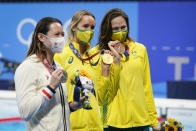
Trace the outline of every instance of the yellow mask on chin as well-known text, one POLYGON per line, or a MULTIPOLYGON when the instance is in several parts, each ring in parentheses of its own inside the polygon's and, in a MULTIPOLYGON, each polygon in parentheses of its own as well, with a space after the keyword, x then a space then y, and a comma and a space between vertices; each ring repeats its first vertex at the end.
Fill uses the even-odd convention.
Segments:
POLYGON ((77 39, 82 42, 86 44, 88 44, 91 40, 94 34, 94 31, 90 30, 81 30, 78 28, 77 27, 78 32, 77 33, 77 39))
POLYGON ((123 31, 122 29, 121 31, 117 31, 112 33, 112 37, 110 38, 114 41, 117 40, 121 42, 124 42, 126 38, 128 32, 126 31, 128 30, 123 31))

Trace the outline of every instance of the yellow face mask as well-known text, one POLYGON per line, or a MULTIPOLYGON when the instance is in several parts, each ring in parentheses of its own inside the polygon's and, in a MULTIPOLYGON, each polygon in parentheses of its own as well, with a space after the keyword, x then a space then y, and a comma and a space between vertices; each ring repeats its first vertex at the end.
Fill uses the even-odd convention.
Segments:
POLYGON ((88 44, 91 40, 94 34, 94 31, 90 30, 81 30, 78 28, 77 27, 78 32, 77 33, 77 39, 82 42, 86 44, 88 44))
POLYGON ((124 42, 126 38, 128 32, 126 31, 128 30, 123 31, 123 30, 120 31, 112 32, 112 37, 110 38, 114 41, 117 40, 121 42, 124 42))

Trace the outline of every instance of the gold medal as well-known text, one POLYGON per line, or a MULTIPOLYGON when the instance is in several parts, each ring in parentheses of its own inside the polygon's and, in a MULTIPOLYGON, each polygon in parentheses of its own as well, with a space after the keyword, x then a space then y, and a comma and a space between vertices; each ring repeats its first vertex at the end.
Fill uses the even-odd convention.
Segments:
POLYGON ((103 62, 106 64, 112 64, 113 62, 113 57, 109 54, 103 54, 102 57, 103 62))

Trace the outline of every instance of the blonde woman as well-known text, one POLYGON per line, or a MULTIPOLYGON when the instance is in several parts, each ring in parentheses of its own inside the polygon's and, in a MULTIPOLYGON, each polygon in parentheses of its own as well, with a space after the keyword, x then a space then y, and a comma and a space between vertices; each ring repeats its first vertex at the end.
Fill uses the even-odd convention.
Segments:
MULTIPOLYGON (((99 102, 97 101, 100 100, 99 95, 100 91, 106 87, 109 80, 109 65, 103 64, 100 62, 102 61, 100 57, 100 51, 96 52, 91 52, 87 50, 91 47, 91 40, 93 36, 96 22, 95 23, 95 18, 93 14, 88 11, 84 10, 79 10, 81 11, 76 12, 72 18, 68 34, 68 39, 67 44, 64 49, 62 53, 55 55, 55 60, 59 62, 63 68, 67 71, 69 77, 73 75, 78 71, 76 70, 84 70, 91 76, 94 83, 94 87, 95 93, 96 94, 90 93, 90 104, 93 108, 89 110, 82 108, 74 112, 75 108, 70 110, 73 111, 70 116, 71 122, 71 131, 102 131, 103 129, 103 125, 101 119, 99 102)), ((69 102, 72 102, 74 97, 74 85, 72 85, 68 80, 67 85, 69 100, 69 102)))

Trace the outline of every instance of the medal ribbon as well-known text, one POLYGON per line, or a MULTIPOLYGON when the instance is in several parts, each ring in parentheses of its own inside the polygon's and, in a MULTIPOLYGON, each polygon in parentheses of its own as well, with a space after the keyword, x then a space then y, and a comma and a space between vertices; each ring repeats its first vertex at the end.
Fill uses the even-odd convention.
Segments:
POLYGON ((54 69, 52 69, 48 61, 46 60, 48 59, 44 59, 43 64, 44 62, 44 64, 47 68, 50 74, 52 75, 52 73, 56 68, 56 64, 54 62, 54 69))
MULTIPOLYGON (((65 117, 63 117, 64 131, 65 131, 65 128, 67 130, 66 120, 65 119, 66 116, 65 111, 65 105, 64 94, 63 89, 61 84, 59 84, 60 95, 62 108, 63 116, 65 116, 65 117)), ((55 69, 56 71, 56 65, 54 61, 54 65, 53 70, 51 67, 48 61, 47 62, 47 58, 46 60, 45 58, 43 62, 46 67, 51 75, 52 75, 52 73, 55 69)))
POLYGON ((83 61, 88 61, 89 59, 90 64, 94 66, 96 66, 98 63, 100 58, 96 61, 98 62, 92 63, 90 61, 91 59, 100 53, 100 51, 99 51, 91 56, 87 58, 83 59, 76 48, 74 46, 71 42, 69 45, 69 46, 77 57, 81 59, 83 61))
POLYGON ((129 45, 126 45, 126 50, 124 51, 124 55, 127 56, 129 56, 129 45))

